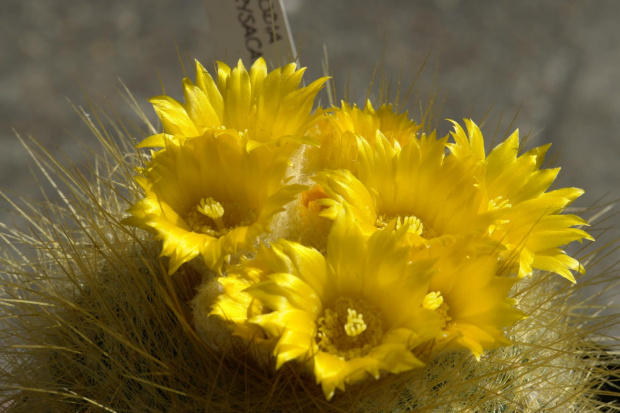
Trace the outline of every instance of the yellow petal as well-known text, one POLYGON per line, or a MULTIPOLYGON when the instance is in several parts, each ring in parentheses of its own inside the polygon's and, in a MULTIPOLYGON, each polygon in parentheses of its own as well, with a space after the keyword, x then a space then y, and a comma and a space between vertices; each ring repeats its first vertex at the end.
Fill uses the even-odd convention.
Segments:
POLYGON ((198 131, 189 117, 183 105, 172 98, 167 96, 157 96, 149 99, 149 102, 153 104, 154 110, 161 121, 165 132, 174 135, 181 135, 189 137, 198 136, 198 131))
POLYGON ((194 85, 189 79, 185 78, 183 81, 183 85, 186 105, 185 103, 186 112, 197 129, 214 128, 220 128, 222 124, 217 112, 212 106, 210 101, 201 88, 194 85))
POLYGON ((300 309, 312 315, 317 319, 323 308, 321 299, 313 289, 301 279, 291 274, 283 273, 273 273, 268 275, 268 280, 259 283, 249 287, 246 291, 251 294, 272 309, 279 311, 285 311, 293 309, 300 309))

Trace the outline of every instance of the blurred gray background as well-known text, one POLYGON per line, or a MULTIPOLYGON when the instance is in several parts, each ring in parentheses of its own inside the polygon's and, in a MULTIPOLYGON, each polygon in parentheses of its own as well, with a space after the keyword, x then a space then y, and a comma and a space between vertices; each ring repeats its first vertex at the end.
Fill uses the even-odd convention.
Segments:
MULTIPOLYGON (((483 0, 404 0, 372 1, 284 0, 292 30, 304 66, 308 66, 306 80, 322 75, 323 46, 327 48, 337 90, 341 94, 350 78, 350 99, 362 104, 375 66, 384 55, 384 71, 408 86, 430 52, 428 64, 418 83, 423 92, 429 92, 435 75, 441 99, 448 94, 441 117, 459 120, 470 116, 479 124, 489 109, 493 108, 482 131, 492 137, 501 114, 500 137, 506 132, 511 120, 521 105, 515 127, 532 135, 530 146, 553 142, 552 151, 563 168, 559 185, 581 187, 588 192, 577 204, 584 206, 620 198, 620 115, 620 3, 616 0, 483 0)), ((28 171, 27 155, 15 138, 12 130, 36 136, 53 153, 83 163, 78 142, 91 143, 93 139, 65 99, 86 106, 85 91, 92 100, 114 108, 120 116, 138 122, 118 92, 118 77, 128 86, 150 117, 156 119, 145 99, 161 92, 159 74, 169 95, 181 99, 181 71, 176 44, 187 62, 187 56, 198 58, 209 69, 215 56, 202 0, 165 1, 161 0, 0 0, 0 188, 36 196, 37 187, 28 171)), ((599 238, 604 242, 619 236, 620 218, 611 216, 604 224, 616 228, 599 238)), ((610 265, 619 259, 617 251, 605 261, 610 265)), ((448 132, 449 123, 440 121, 440 132, 448 132)), ((412 110, 419 110, 419 102, 410 101, 412 110)), ((10 220, 3 210, 0 216, 3 222, 10 220)))

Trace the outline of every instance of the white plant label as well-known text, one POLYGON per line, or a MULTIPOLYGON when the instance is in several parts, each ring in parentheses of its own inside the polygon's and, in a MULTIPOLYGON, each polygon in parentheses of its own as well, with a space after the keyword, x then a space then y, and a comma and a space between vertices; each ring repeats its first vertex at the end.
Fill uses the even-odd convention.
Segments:
POLYGON ((216 53, 215 58, 226 62, 235 66, 239 58, 250 64, 260 57, 264 58, 270 66, 280 66, 293 61, 296 56, 295 48, 284 8, 281 0, 204 0, 209 26, 209 41, 214 44, 216 53))

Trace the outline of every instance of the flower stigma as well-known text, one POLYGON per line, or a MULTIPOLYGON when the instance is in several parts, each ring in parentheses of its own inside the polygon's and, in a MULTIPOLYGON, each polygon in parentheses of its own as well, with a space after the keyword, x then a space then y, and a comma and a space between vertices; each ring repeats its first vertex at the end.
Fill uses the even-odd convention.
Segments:
POLYGON ((439 236, 437 232, 427 225, 426 225, 417 217, 413 215, 398 215, 394 216, 382 215, 378 215, 376 221, 375 226, 380 229, 385 228, 391 220, 395 218, 396 220, 395 231, 405 225, 409 225, 408 232, 422 237, 426 239, 430 239, 439 236))
POLYGON ((197 211, 206 216, 212 219, 216 226, 218 230, 222 230, 224 227, 224 223, 222 218, 224 214, 224 207, 219 203, 210 197, 201 199, 200 203, 197 207, 197 211))
POLYGON ((245 208, 241 208, 233 203, 224 203, 226 207, 221 203, 210 197, 200 199, 199 205, 196 205, 196 209, 192 209, 185 215, 185 221, 193 232, 206 234, 215 237, 220 237, 226 234, 232 229, 238 226, 248 225, 253 221, 251 216, 245 208), (228 211, 225 217, 225 211, 228 211))
POLYGON ((417 235, 422 235, 424 231, 424 226, 420 219, 412 215, 410 216, 406 216, 401 219, 400 215, 397 219, 396 224, 396 229, 398 229, 405 225, 409 225, 408 231, 413 233, 417 235))
POLYGON ((441 317, 445 328, 452 319, 448 314, 449 307, 444 301, 443 297, 440 292, 430 292, 425 296, 423 300, 422 307, 429 310, 436 311, 441 317))
POLYGON ((356 310, 348 308, 347 310, 348 314, 347 319, 347 323, 344 327, 345 331, 347 335, 353 337, 358 335, 362 333, 367 329, 367 325, 365 323, 363 319, 363 314, 358 314, 356 310))
POLYGON ((323 316, 318 319, 318 342, 320 349, 347 360, 367 355, 375 347, 379 344, 383 335, 383 330, 381 313, 369 303, 362 299, 354 299, 347 297, 341 297, 336 300, 334 307, 325 309, 323 316))

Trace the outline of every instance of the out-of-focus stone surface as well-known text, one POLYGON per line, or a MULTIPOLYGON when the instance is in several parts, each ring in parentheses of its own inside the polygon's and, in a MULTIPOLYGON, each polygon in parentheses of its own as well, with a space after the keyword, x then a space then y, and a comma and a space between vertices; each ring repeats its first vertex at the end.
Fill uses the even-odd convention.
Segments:
MULTIPOLYGON (((427 67, 417 82, 423 92, 432 91, 433 76, 440 89, 440 100, 447 96, 438 128, 445 134, 450 128, 445 118, 457 119, 470 116, 479 124, 492 106, 484 128, 487 137, 492 136, 501 113, 505 114, 499 128, 499 138, 506 132, 513 116, 521 106, 515 126, 524 134, 531 133, 530 146, 551 142, 563 168, 559 185, 585 188, 587 192, 578 205, 587 206, 603 196, 610 201, 620 197, 620 134, 620 32, 617 28, 620 3, 614 0, 585 1, 581 0, 488 0, 472 2, 461 0, 403 0, 373 1, 285 0, 291 26, 309 79, 322 75, 323 46, 327 49, 339 96, 350 82, 350 99, 362 104, 376 63, 383 57, 383 70, 397 81, 400 72, 404 91, 430 51, 427 67)), ((80 141, 87 145, 94 140, 67 103, 66 98, 79 105, 89 105, 81 89, 94 101, 114 110, 121 116, 138 122, 117 92, 120 77, 154 120, 146 98, 161 93, 159 75, 169 95, 181 98, 181 71, 176 44, 190 73, 190 56, 200 59, 208 68, 215 58, 210 33, 201 0, 168 1, 154 0, 1 0, 0 9, 0 187, 35 196, 38 188, 28 171, 27 155, 14 137, 12 127, 23 135, 34 135, 53 153, 81 163, 80 141)), ((409 109, 416 111, 425 94, 409 99, 409 109)), ((617 237, 620 221, 617 217, 607 220, 617 237)), ((618 253, 606 260, 611 264, 619 259, 618 253)), ((2 211, 2 223, 10 218, 2 211)))

